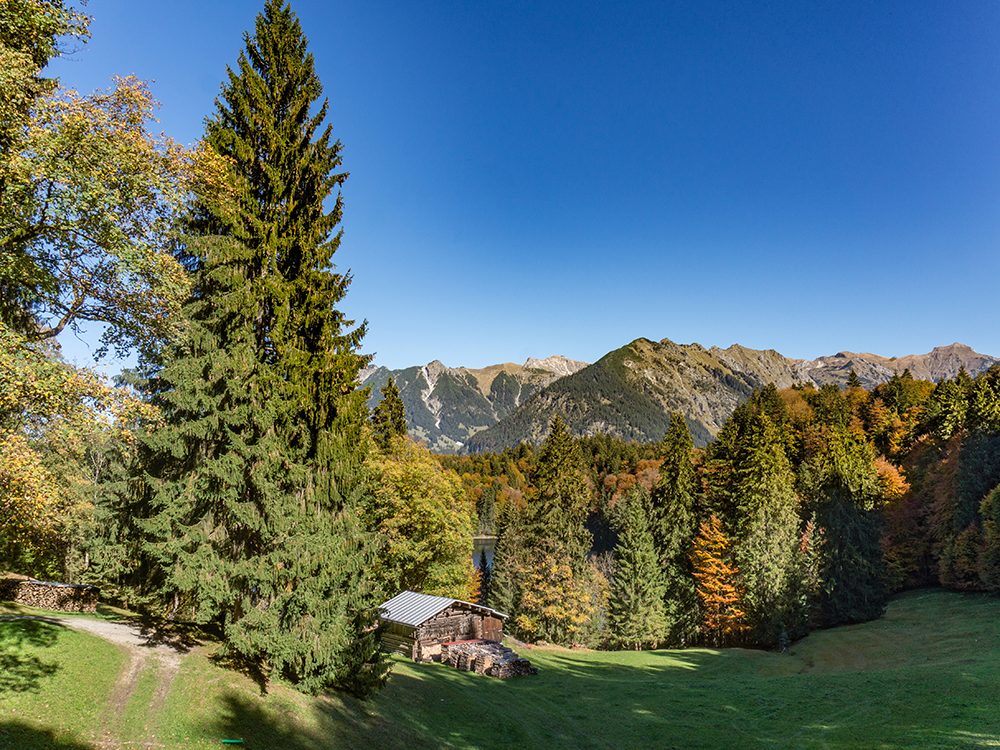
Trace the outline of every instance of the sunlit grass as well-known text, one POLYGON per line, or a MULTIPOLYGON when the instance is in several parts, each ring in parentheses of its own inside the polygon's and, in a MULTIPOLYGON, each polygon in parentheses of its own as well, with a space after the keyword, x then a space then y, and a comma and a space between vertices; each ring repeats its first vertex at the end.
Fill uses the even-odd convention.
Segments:
POLYGON ((99 734, 105 717, 104 712, 114 684, 127 659, 123 650, 94 636, 74 631, 58 624, 32 620, 6 620, 0 623, 0 748, 55 748, 99 734), (34 729, 48 734, 44 736, 36 734, 34 729))
MULTIPOLYGON (((196 649, 185 659, 156 723, 155 742, 168 747, 219 748, 223 739, 242 739, 244 748, 300 750, 327 748, 761 748, 984 748, 1000 746, 1000 603, 995 597, 920 590, 894 599, 885 617, 876 622, 815 633, 783 653, 711 649, 609 653, 546 648, 523 649, 521 653, 540 669, 539 675, 502 681, 458 671, 439 664, 417 665, 394 656, 394 672, 384 692, 367 703, 339 694, 312 699, 277 683, 263 696, 255 682, 206 658, 211 646, 196 649)), ((15 697, 24 713, 43 717, 39 704, 53 695, 46 681, 57 676, 41 677, 39 691, 15 697)), ((43 661, 61 664, 78 659, 83 643, 57 651, 42 645, 32 654, 43 661)), ((129 738, 137 741, 141 725, 138 703, 132 703, 129 738)), ((52 716, 50 727, 70 733, 69 726, 52 716)), ((6 708, 10 695, 0 692, 0 706, 6 708)))

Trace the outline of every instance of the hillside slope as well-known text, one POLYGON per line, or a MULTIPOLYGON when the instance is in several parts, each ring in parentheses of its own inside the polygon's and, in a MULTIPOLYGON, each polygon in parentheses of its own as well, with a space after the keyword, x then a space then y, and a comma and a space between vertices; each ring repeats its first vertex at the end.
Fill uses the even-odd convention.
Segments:
POLYGON ((483 369, 448 368, 438 360, 423 366, 391 371, 384 367, 367 369, 361 373, 362 386, 370 387, 369 408, 375 407, 381 397, 381 389, 392 376, 404 404, 410 435, 427 442, 431 449, 443 453, 452 453, 462 448, 472 435, 495 424, 513 411, 539 389, 564 376, 586 367, 586 363, 559 356, 554 356, 539 360, 528 358, 524 365, 509 363, 494 365, 483 369))
POLYGON ((886 381, 908 368, 914 377, 935 380, 956 375, 961 366, 974 376, 1000 360, 974 352, 971 348, 957 344, 935 348, 930 354, 893 358, 845 352, 813 361, 790 359, 773 350, 755 350, 737 345, 707 349, 697 344, 679 345, 666 338, 656 343, 642 337, 600 359, 597 363, 556 381, 539 390, 505 418, 468 440, 469 452, 496 451, 526 441, 537 443, 544 439, 553 416, 560 414, 575 435, 609 434, 628 440, 659 441, 668 427, 671 411, 683 413, 697 445, 704 445, 716 435, 737 405, 746 399, 754 389, 773 382, 780 389, 799 383, 821 386, 827 383, 845 384, 852 369, 867 388, 886 381))

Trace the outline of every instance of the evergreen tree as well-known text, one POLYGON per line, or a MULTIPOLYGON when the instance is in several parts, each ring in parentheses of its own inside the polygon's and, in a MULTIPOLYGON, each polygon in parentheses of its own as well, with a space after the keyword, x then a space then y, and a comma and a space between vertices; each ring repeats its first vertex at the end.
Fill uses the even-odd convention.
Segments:
POLYGON ((958 378, 952 380, 942 379, 938 384, 928 400, 924 420, 924 428, 934 433, 942 442, 946 442, 964 426, 968 409, 968 391, 959 384, 958 378))
POLYGON ((1000 484, 983 499, 980 509, 980 514, 983 521, 983 543, 977 560, 979 577, 986 588, 995 592, 1000 591, 1000 484))
POLYGON ((231 163, 235 195, 201 200, 191 216, 184 252, 197 272, 195 294, 184 310, 190 324, 188 337, 167 356, 154 386, 168 424, 145 441, 144 473, 135 502, 150 507, 144 526, 152 562, 174 604, 202 622, 219 622, 230 652, 264 672, 280 674, 313 692, 337 685, 365 696, 383 684, 388 669, 374 630, 381 593, 372 582, 373 540, 360 523, 359 505, 368 492, 364 469, 365 393, 357 390, 358 371, 368 360, 357 353, 366 325, 354 326, 336 306, 346 293, 351 277, 330 270, 341 233, 330 234, 342 218, 339 194, 330 212, 323 205, 348 175, 334 172, 341 162, 340 142, 332 143, 330 126, 321 129, 328 103, 310 113, 322 89, 297 18, 282 0, 268 0, 217 102, 217 111, 207 124, 207 143, 231 163))
POLYGON ((591 490, 583 470, 579 453, 562 419, 556 415, 529 479, 532 490, 529 494, 529 523, 527 531, 530 540, 552 539, 565 547, 570 565, 577 574, 586 569, 586 557, 591 548, 593 539, 585 524, 590 508, 591 490))
POLYGON ((866 621, 881 616, 886 600, 886 571, 881 547, 882 523, 875 505, 882 491, 871 447, 854 439, 843 430, 833 430, 830 435, 827 451, 810 465, 802 467, 803 486, 815 511, 816 523, 822 531, 823 540, 820 551, 820 603, 822 622, 825 626, 866 621))
POLYGON ((480 552, 478 564, 479 575, 480 579, 479 588, 479 603, 487 607, 490 600, 491 574, 491 570, 486 557, 485 549, 480 552))
POLYGON ((862 383, 855 371, 852 367, 849 373, 848 378, 846 384, 847 389, 853 389, 862 387, 862 383))
POLYGON ((381 390, 381 401, 373 408, 372 417, 376 442, 382 449, 386 448, 394 436, 406 436, 407 426, 404 405, 398 389, 391 376, 381 390))
POLYGON ((692 461, 693 441, 685 420, 678 412, 671 415, 671 428, 663 440, 661 452, 663 458, 657 481, 650 494, 649 525, 660 568, 663 572, 664 596, 670 643, 678 645, 687 642, 694 636, 697 625, 695 618, 697 601, 689 554, 691 544, 696 532, 695 500, 697 479, 692 461))
MULTIPOLYGON (((498 482, 494 481, 482 490, 482 493, 477 503, 477 513, 479 521, 479 529, 480 533, 487 534, 492 533, 495 527, 496 499, 498 482)), ((499 476, 499 472, 493 476, 499 476)))
POLYGON ((591 492, 577 448, 560 417, 553 418, 551 428, 529 477, 528 512, 524 543, 526 552, 519 582, 520 597, 516 604, 518 614, 517 621, 527 635, 567 643, 576 638, 590 621, 597 607, 597 602, 593 600, 593 574, 586 558, 593 544, 593 536, 585 525, 590 508, 591 492))
POLYGON ((510 616, 512 625, 516 625, 516 616, 518 612, 521 589, 521 581, 526 563, 525 556, 524 523, 521 512, 513 501, 508 501, 502 508, 498 521, 498 534, 494 554, 489 591, 488 606, 510 616))
POLYGON ((794 489, 794 477, 784 451, 780 434, 766 415, 760 414, 746 420, 734 443, 732 462, 731 494, 735 516, 727 522, 734 545, 734 556, 745 592, 743 601, 752 638, 763 644, 776 643, 782 629, 799 616, 793 602, 793 586, 796 574, 796 547, 799 537, 799 501, 794 489))
POLYGON ((610 593, 607 616, 610 643, 617 647, 639 649, 650 645, 654 646, 665 637, 668 625, 663 580, 646 517, 648 494, 640 485, 635 485, 626 498, 626 517, 615 552, 616 570, 610 593))

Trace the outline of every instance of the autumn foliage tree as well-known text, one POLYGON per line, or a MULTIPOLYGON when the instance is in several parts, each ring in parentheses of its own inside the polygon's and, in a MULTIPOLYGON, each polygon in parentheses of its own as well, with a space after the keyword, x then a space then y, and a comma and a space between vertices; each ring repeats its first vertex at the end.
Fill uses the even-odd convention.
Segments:
POLYGON ((710 645, 719 646, 730 646, 740 642, 741 635, 745 630, 744 613, 741 607, 741 594, 738 582, 738 570, 728 562, 730 545, 718 516, 712 515, 709 520, 701 523, 691 553, 691 562, 698 585, 697 592, 700 604, 701 618, 701 634, 704 641, 710 645))
POLYGON ((366 522, 380 540, 381 546, 375 571, 389 597, 406 590, 466 600, 474 596, 478 581, 473 580, 472 560, 474 523, 474 510, 464 493, 457 475, 452 471, 443 469, 426 448, 404 437, 391 437, 387 446, 370 454, 369 466, 374 475, 374 491, 365 504, 366 522))
POLYGON ((203 145, 188 149, 151 130, 157 105, 147 85, 134 77, 115 78, 110 89, 82 95, 40 74, 49 58, 59 54, 61 40, 86 40, 90 18, 54 0, 11 0, 0 5, 0 115, 0 290, 0 319, 32 340, 52 339, 65 329, 78 330, 90 321, 107 324, 101 342, 122 354, 135 347, 148 354, 178 333, 180 306, 188 291, 188 278, 170 250, 170 232, 193 190, 224 190, 224 162, 203 145))
POLYGON ((101 458, 95 451, 111 452, 113 442, 130 451, 134 436, 132 429, 137 421, 156 422, 156 412, 127 390, 112 388, 93 372, 72 367, 53 358, 44 345, 29 341, 0 322, 0 515, 0 566, 37 576, 60 579, 83 572, 79 566, 73 567, 73 556, 93 544, 92 511, 101 458))

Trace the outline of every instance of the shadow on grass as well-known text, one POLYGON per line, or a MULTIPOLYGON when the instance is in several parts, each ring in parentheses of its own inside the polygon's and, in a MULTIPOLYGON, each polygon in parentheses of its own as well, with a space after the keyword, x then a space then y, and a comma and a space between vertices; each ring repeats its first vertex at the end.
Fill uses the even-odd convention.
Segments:
POLYGON ((126 621, 138 627, 140 635, 147 641, 145 645, 153 647, 165 645, 180 653, 188 653, 192 648, 204 644, 205 635, 201 629, 194 625, 172 622, 146 616, 137 616, 126 621))
POLYGON ((971 665, 964 671, 895 670, 860 674, 775 674, 761 655, 742 652, 648 652, 639 656, 524 651, 541 670, 537 676, 497 680, 449 669, 439 664, 402 667, 391 676, 388 688, 372 702, 405 740, 389 746, 414 747, 499 748, 545 747, 552 748, 722 748, 826 747, 832 750, 877 747, 887 750, 915 747, 941 748, 994 747, 1000 744, 995 696, 999 681, 990 664, 971 665))
POLYGON ((241 740, 239 747, 251 750, 313 750, 346 746, 326 732, 309 729, 296 716, 269 709, 265 700, 230 691, 221 697, 217 718, 201 725, 200 730, 203 736, 221 744, 225 740, 241 740))
POLYGON ((397 716, 378 709, 379 698, 363 701, 338 692, 318 697, 313 704, 313 716, 301 717, 275 704, 273 698, 255 697, 229 690, 221 696, 216 717, 200 726, 198 730, 202 737, 221 745, 223 740, 242 740, 241 747, 253 750, 327 750, 333 748, 378 748, 382 750, 437 750, 443 746, 440 737, 432 728, 422 727, 412 730, 399 721, 397 716))
POLYGON ((60 633, 64 628, 59 624, 36 619, 0 620, 0 685, 0 695, 9 692, 18 693, 37 692, 43 679, 54 675, 59 669, 58 664, 45 662, 36 655, 24 653, 28 650, 50 647, 57 641, 60 633))
POLYGON ((40 729, 21 722, 9 720, 0 720, 0 750, 20 750, 30 748, 34 750, 93 750, 93 745, 75 740, 57 738, 51 730, 40 729))

